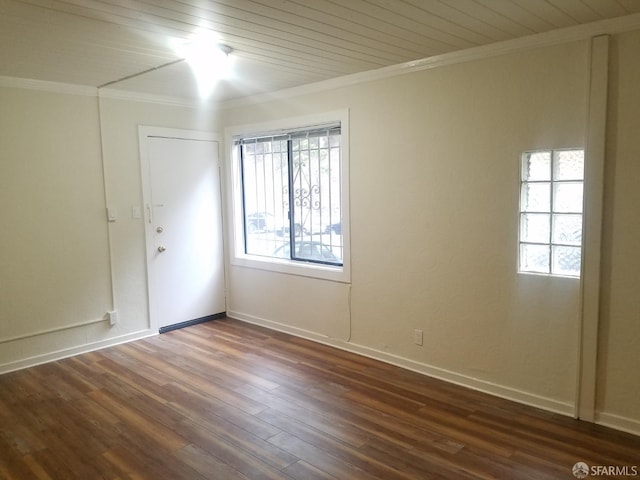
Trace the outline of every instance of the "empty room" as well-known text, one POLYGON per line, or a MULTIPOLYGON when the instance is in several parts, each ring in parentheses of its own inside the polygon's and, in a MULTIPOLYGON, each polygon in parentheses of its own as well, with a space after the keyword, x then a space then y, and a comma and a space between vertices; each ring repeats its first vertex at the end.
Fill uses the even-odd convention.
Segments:
POLYGON ((551 479, 640 477, 640 89, 640 1, 627 0, 0 0, 0 479, 551 479))

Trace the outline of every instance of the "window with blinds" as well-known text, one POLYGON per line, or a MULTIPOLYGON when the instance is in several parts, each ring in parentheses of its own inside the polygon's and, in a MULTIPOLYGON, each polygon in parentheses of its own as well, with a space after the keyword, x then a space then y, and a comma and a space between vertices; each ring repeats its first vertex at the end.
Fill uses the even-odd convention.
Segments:
POLYGON ((244 254, 303 262, 340 266, 343 264, 342 205, 341 131, 340 124, 330 124, 265 135, 235 137, 234 144, 239 161, 244 247, 244 254))

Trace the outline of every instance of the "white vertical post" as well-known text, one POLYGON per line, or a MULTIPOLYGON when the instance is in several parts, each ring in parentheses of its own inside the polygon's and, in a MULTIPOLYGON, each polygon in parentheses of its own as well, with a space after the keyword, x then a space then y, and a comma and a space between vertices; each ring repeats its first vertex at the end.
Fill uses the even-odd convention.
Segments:
POLYGON ((581 298, 581 314, 580 323, 577 396, 575 414, 578 418, 593 422, 596 416, 596 397, 598 334, 598 327, 600 312, 600 284, 603 202, 606 128, 608 78, 608 62, 609 36, 603 35, 592 38, 590 54, 587 114, 586 127, 584 202, 581 298))

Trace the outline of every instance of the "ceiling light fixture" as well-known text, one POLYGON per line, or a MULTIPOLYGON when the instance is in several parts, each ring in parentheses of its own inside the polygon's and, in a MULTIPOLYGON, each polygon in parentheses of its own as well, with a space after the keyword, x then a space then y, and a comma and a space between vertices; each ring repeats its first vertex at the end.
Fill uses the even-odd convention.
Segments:
POLYGON ((233 48, 225 44, 218 44, 217 47, 219 50, 223 52, 227 56, 233 52, 233 48))
POLYGON ((215 34, 210 31, 202 31, 196 35, 187 43, 183 44, 179 54, 184 57, 186 61, 190 66, 195 77, 200 95, 203 99, 209 97, 218 81, 229 78, 232 72, 233 58, 230 54, 233 52, 233 48, 228 45, 219 42, 215 34))

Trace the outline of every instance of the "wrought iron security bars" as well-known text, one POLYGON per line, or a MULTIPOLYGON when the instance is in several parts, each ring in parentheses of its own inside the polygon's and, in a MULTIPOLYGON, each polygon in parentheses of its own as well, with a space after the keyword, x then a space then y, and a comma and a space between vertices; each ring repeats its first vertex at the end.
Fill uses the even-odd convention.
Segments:
POLYGON ((236 139, 235 144, 239 148, 242 185, 242 199, 244 226, 244 247, 247 254, 340 266, 343 262, 341 164, 341 135, 340 124, 273 135, 236 139))

